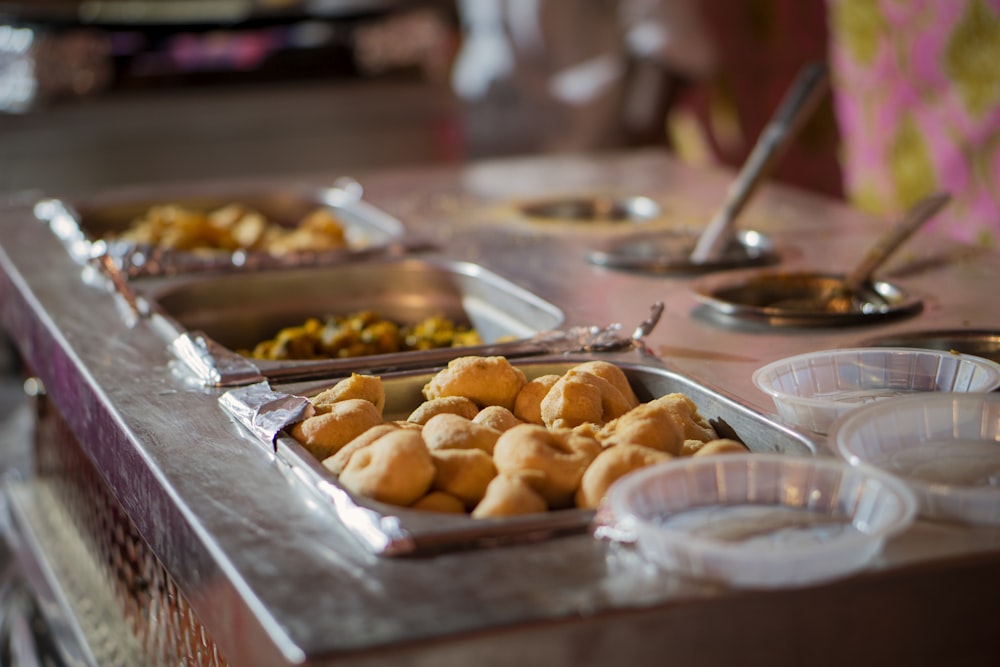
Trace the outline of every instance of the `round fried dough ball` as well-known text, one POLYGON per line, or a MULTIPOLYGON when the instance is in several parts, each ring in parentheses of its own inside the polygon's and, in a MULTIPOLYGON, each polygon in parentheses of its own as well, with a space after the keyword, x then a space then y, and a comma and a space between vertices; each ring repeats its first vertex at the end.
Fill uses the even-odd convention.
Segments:
POLYGON ((418 431, 418 432, 422 431, 423 427, 422 423, 413 422, 406 420, 394 420, 396 421, 386 422, 395 425, 400 428, 418 431))
POLYGON ((446 492, 460 499, 466 508, 471 509, 484 497, 487 486, 497 473, 492 457, 479 449, 444 449, 430 451, 436 471, 432 485, 433 489, 446 492))
POLYGON ((586 469, 602 450, 597 440, 564 429, 550 430, 543 426, 531 424, 522 424, 502 433, 494 448, 494 459, 498 472, 513 475, 538 472, 527 480, 552 508, 566 507, 572 504, 572 498, 586 469))
POLYGON ((458 514, 463 514, 467 511, 462 501, 458 498, 442 491, 431 491, 413 504, 410 508, 425 511, 458 514))
POLYGON ((587 372, 570 369, 553 386, 543 398, 540 405, 542 419, 545 425, 551 428, 572 428, 587 422, 602 425, 628 412, 631 408, 629 401, 609 382, 603 378, 587 372))
POLYGON ((620 392, 630 408, 636 407, 640 402, 633 390, 623 370, 615 364, 601 360, 594 360, 576 365, 574 369, 581 372, 587 372, 602 378, 606 380, 620 392))
POLYGON ((385 392, 381 377, 354 373, 350 377, 342 379, 333 386, 312 397, 310 401, 319 413, 327 412, 332 404, 349 398, 355 398, 367 400, 376 406, 381 415, 385 404, 385 392))
POLYGON ((548 392, 562 376, 555 374, 546 374, 533 379, 524 385, 516 397, 513 412, 516 417, 524 422, 542 425, 544 424, 541 413, 541 401, 548 392))
POLYGON ((749 451, 747 447, 741 443, 731 439, 722 438, 706 442, 694 452, 691 456, 708 456, 726 454, 745 454, 749 451))
POLYGON ((472 422, 493 428, 500 432, 505 431, 522 422, 508 409, 501 406, 487 406, 478 412, 472 422))
POLYGON ((516 516, 546 512, 548 508, 544 499, 523 477, 518 475, 500 474, 491 481, 483 498, 473 510, 471 514, 473 518, 492 518, 516 516))
POLYGON ((409 430, 397 429, 382 436, 367 446, 356 451, 351 457, 339 477, 340 483, 350 492, 382 502, 404 506, 410 506, 429 491, 435 475, 435 465, 419 433, 409 430))
POLYGON ((373 426, 357 436, 333 454, 322 460, 323 466, 332 473, 337 475, 341 473, 354 452, 369 445, 380 437, 388 433, 400 429, 396 424, 384 423, 373 426))
POLYGON ((422 435, 429 449, 433 450, 444 449, 479 449, 488 455, 492 455, 495 443, 502 433, 491 427, 476 423, 462 416, 448 413, 443 413, 434 416, 427 421, 422 430, 422 435))
POLYGON ((516 396, 527 381, 522 371, 510 363, 505 357, 499 356, 482 357, 478 356, 467 356, 453 359, 446 368, 435 374, 423 389, 424 398, 431 399, 447 396, 464 396, 476 403, 479 408, 495 405, 513 409, 516 396))
POLYGON ((291 431, 292 436, 298 441, 317 459, 322 460, 333 454, 353 439, 368 429, 383 422, 379 411, 371 402, 361 399, 347 399, 331 405, 329 412, 316 415, 294 425, 291 431))
POLYGON ((674 457, 665 452, 635 444, 625 444, 607 448, 602 451, 584 473, 575 496, 576 506, 582 508, 597 508, 610 486, 618 479, 628 473, 643 467, 664 461, 670 460, 674 457))
POLYGON ((598 438, 604 446, 609 447, 621 444, 637 444, 667 452, 673 455, 683 455, 686 440, 708 441, 717 438, 714 428, 699 414, 696 404, 684 393, 672 393, 640 405, 619 418, 608 423, 599 431, 598 438))
POLYGON ((470 399, 463 396, 445 396, 424 401, 409 415, 406 421, 423 425, 433 416, 444 413, 456 414, 471 420, 479 412, 479 407, 470 399))

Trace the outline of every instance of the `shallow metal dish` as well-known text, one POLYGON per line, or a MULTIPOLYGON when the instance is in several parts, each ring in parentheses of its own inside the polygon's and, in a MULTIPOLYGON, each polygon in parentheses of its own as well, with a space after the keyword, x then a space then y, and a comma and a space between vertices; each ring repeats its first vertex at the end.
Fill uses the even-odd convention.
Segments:
POLYGON ((549 221, 579 224, 628 224, 645 223, 660 217, 662 213, 662 206, 647 196, 581 196, 534 201, 521 204, 519 208, 520 212, 529 218, 541 222, 549 221))
POLYGON ((863 345, 882 347, 908 347, 947 351, 954 351, 987 359, 1000 363, 1000 331, 978 330, 933 330, 901 333, 870 339, 864 342, 863 345))
POLYGON ((246 270, 331 263, 383 251, 403 236, 404 228, 400 221, 364 201, 358 183, 342 179, 337 186, 327 188, 279 187, 274 185, 259 187, 249 184, 196 184, 110 191, 85 199, 41 199, 34 207, 35 216, 48 224, 76 261, 83 265, 104 254, 112 258, 120 271, 129 277, 176 274, 210 270, 246 270), (293 253, 277 256, 258 251, 186 251, 114 239, 154 205, 177 204, 193 210, 208 211, 233 203, 242 204, 259 212, 275 223, 292 228, 308 212, 321 207, 328 208, 344 226, 348 245, 346 249, 293 253))
POLYGON ((855 296, 850 308, 840 312, 796 306, 791 304, 820 300, 841 284, 844 277, 839 275, 807 272, 749 271, 704 277, 691 286, 697 298, 715 313, 730 317, 764 323, 771 326, 820 327, 874 323, 917 313, 922 309, 924 303, 895 284, 876 280, 855 296))
MULTIPOLYGON (((565 316, 559 308, 476 264, 427 257, 423 258, 380 258, 331 266, 276 271, 179 278, 142 293, 161 322, 160 328, 169 341, 179 335, 197 330, 229 350, 251 349, 260 341, 272 338, 282 328, 301 325, 307 318, 370 311, 400 323, 413 323, 435 314, 475 328, 485 343, 523 339, 561 326, 565 316)), ((306 361, 251 360, 266 377, 298 377, 347 368, 373 367, 381 355, 343 359, 306 361)), ((422 351, 392 355, 409 355, 419 360, 422 351)), ((476 350, 478 346, 455 349, 476 350)))
MULTIPOLYGON (((547 539, 564 534, 585 531, 590 525, 595 513, 589 510, 561 510, 509 519, 478 520, 466 515, 452 515, 411 510, 353 496, 337 484, 336 478, 289 435, 281 433, 276 440, 278 455, 291 464, 294 477, 305 480, 330 503, 329 508, 338 514, 356 537, 371 551, 380 555, 391 556, 452 549, 491 547, 512 543, 547 539)), ((674 392, 684 392, 697 404, 702 415, 718 424, 717 431, 742 440, 751 451, 803 455, 815 452, 815 445, 799 433, 767 419, 743 405, 663 367, 626 360, 609 359, 624 370, 639 399, 644 402, 674 392)), ((424 400, 420 391, 433 375, 433 371, 417 371, 382 377, 386 392, 385 420, 404 419, 424 400)), ((523 370, 529 379, 545 374, 562 374, 577 364, 596 357, 569 358, 562 356, 513 363, 523 370)), ((313 395, 335 383, 328 381, 322 383, 276 386, 277 391, 303 396, 313 395)))
POLYGON ((755 231, 743 230, 737 232, 737 243, 730 245, 718 260, 701 263, 692 262, 690 256, 698 237, 694 232, 682 230, 665 230, 652 233, 644 234, 607 244, 602 248, 587 252, 587 260, 593 264, 606 267, 639 272, 662 274, 696 274, 721 270, 774 264, 780 259, 769 238, 755 231))

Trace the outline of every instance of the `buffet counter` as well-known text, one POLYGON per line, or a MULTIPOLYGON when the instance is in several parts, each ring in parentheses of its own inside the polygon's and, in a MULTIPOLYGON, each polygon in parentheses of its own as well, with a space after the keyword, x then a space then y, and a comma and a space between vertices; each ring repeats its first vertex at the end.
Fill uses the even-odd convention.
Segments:
MULTIPOLYGON (((96 664, 288 665, 647 664, 788 663, 997 664, 1000 655, 993 628, 1000 609, 1000 528, 921 520, 893 540, 864 572, 832 583, 770 591, 739 590, 674 574, 647 562, 633 550, 585 531, 539 540, 397 558, 371 554, 282 458, 253 438, 218 402, 227 389, 193 381, 178 365, 156 324, 84 270, 35 210, 38 194, 7 196, 0 209, 0 319, 46 393, 37 402, 33 446, 36 474, 10 477, 5 484, 14 542, 46 611, 79 640, 81 659, 96 664)), ((587 262, 587 252, 649 228, 702 228, 721 199, 732 174, 684 166, 659 150, 588 156, 557 156, 349 174, 363 186, 365 200, 403 223, 405 239, 391 253, 476 264, 560 309, 563 328, 620 325, 629 332, 662 302, 663 315, 643 340, 650 357, 631 349, 606 353, 605 359, 669 369, 773 424, 782 437, 805 443, 813 456, 833 456, 824 436, 780 424, 769 399, 750 382, 754 369, 781 357, 820 349, 918 339, 924 333, 1000 332, 1000 311, 990 305, 1000 274, 997 251, 963 246, 930 233, 916 235, 881 272, 922 300, 920 312, 848 326, 778 327, 718 315, 695 292, 704 276, 628 272, 587 262), (592 196, 650 198, 662 209, 652 220, 596 221, 526 215, 527 203, 592 196)), ((844 272, 888 225, 832 201, 778 186, 767 186, 740 223, 771 238, 782 268, 844 272)), ((328 187, 344 174, 314 174, 295 184, 328 187)), ((281 188, 286 183, 261 178, 250 189, 281 188)), ((161 279, 137 278, 128 282, 139 292, 161 279)))

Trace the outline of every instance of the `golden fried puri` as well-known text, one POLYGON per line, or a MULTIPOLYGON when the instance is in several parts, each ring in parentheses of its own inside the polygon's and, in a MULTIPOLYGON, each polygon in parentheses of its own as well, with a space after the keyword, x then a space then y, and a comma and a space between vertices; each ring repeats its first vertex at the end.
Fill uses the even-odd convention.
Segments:
POLYGON ((461 500, 454 496, 442 491, 431 491, 413 504, 410 508, 418 510, 445 513, 460 514, 464 514, 466 510, 465 506, 461 500))
POLYGON ((343 470, 352 455, 358 450, 367 446, 383 435, 396 430, 401 430, 398 425, 390 423, 383 423, 371 427, 350 441, 333 454, 322 460, 323 467, 338 476, 343 470))
POLYGON ((508 409, 501 406, 487 406, 478 412, 472 421, 475 423, 491 427, 501 432, 505 431, 522 422, 508 409))
POLYGON ((570 506, 575 492, 586 469, 602 450, 597 440, 564 429, 552 430, 533 424, 521 424, 503 433, 494 447, 494 461, 498 472, 512 475, 536 473, 527 480, 546 501, 549 507, 558 508, 570 506))
POLYGON ((717 438, 715 431, 699 413, 696 404, 683 393, 672 393, 640 405, 617 419, 611 421, 600 430, 598 438, 604 446, 609 447, 621 444, 637 444, 667 452, 673 455, 682 455, 686 440, 708 441, 717 438))
POLYGON ((299 442, 315 457, 320 460, 327 458, 363 432, 382 422, 382 416, 371 402, 361 399, 347 399, 330 405, 330 411, 316 415, 294 425, 291 431, 292 436, 299 442))
POLYGON ((573 368, 566 372, 545 395, 540 404, 542 421, 550 428, 573 428, 587 422, 602 425, 628 412, 631 408, 630 401, 613 385, 607 380, 591 373, 573 368))
POLYGON ((628 473, 643 467, 672 459, 671 455, 662 451, 634 444, 621 444, 603 450, 584 473, 575 496, 576 506, 582 508, 597 508, 610 486, 618 479, 628 473))
POLYGON ((425 424, 433 416, 444 413, 455 414, 471 420, 478 413, 479 409, 475 402, 465 396, 445 396, 427 400, 422 403, 407 417, 407 421, 418 424, 425 424))
POLYGON ((425 399, 433 399, 447 396, 463 396, 469 398, 481 408, 493 405, 500 405, 512 411, 518 393, 527 381, 523 372, 502 356, 481 357, 477 356, 467 356, 453 359, 446 368, 435 374, 423 389, 425 399))
POLYGON ((640 402, 633 390, 623 370, 615 364, 601 360, 593 360, 576 365, 573 370, 590 373, 606 380, 619 391, 627 403, 630 409, 637 406, 640 402))
POLYGON ((397 429, 380 437, 369 445, 354 452, 339 477, 340 483, 350 492, 382 502, 404 506, 409 506, 425 495, 431 487, 435 474, 435 467, 430 453, 418 432, 401 429, 397 429))
POLYGON ((749 452, 748 448, 740 442, 731 439, 721 438, 706 443, 695 451, 691 456, 708 456, 724 454, 745 454, 749 452))
POLYGON ((516 417, 524 422, 541 425, 544 423, 541 414, 541 401, 548 392, 559 380, 561 376, 556 374, 546 374, 533 379, 525 384, 516 397, 513 412, 516 417))
POLYGON ((350 398, 357 398, 367 400, 375 405, 381 415, 385 404, 385 391, 381 378, 377 376, 365 375, 353 373, 350 377, 342 379, 333 386, 312 397, 310 401, 319 413, 327 412, 331 404, 350 398))
POLYGON ((459 415, 445 413, 441 413, 430 418, 422 429, 422 434, 429 449, 433 450, 444 449, 479 449, 488 455, 492 455, 495 443, 500 436, 501 432, 489 426, 477 423, 459 415))
POLYGON ((484 496, 487 486, 497 473, 492 457, 481 449, 439 449, 430 452, 436 470, 432 485, 433 489, 446 492, 460 499, 466 508, 472 510, 484 496))
POLYGON ((474 518, 488 518, 507 517, 546 512, 548 508, 544 499, 527 481, 525 477, 518 475, 500 474, 491 481, 486 490, 484 497, 474 509, 470 515, 474 518))

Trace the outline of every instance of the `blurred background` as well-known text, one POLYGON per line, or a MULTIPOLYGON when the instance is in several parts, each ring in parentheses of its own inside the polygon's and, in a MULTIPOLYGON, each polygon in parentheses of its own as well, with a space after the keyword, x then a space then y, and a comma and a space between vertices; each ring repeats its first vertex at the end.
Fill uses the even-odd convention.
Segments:
MULTIPOLYGON (((0 191, 83 192, 120 185, 324 171, 352 173, 369 168, 459 161, 508 155, 664 146, 693 163, 740 164, 799 67, 806 61, 827 58, 827 10, 824 0, 623 0, 466 0, 405 2, 389 0, 85 0, 75 1, 0 2, 0 191)), ((842 191, 836 158, 837 128, 827 102, 775 177, 838 197, 842 191)))

